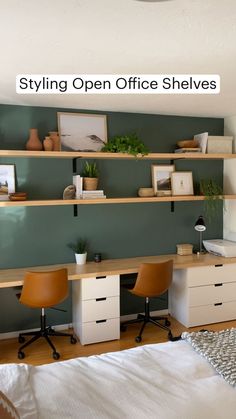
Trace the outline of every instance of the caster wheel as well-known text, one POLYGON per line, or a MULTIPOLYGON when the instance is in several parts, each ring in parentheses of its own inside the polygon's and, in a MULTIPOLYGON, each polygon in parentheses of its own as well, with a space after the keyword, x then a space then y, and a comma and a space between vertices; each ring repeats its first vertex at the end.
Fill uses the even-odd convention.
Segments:
POLYGON ((165 326, 169 327, 170 325, 171 327, 171 322, 167 319, 165 321, 165 326))
POLYGON ((18 359, 24 359, 25 357, 25 355, 23 351, 19 351, 18 354, 18 359))
POLYGON ((142 340, 141 336, 137 336, 135 339, 136 342, 139 343, 142 341, 142 340))
POLYGON ((70 340, 71 344, 76 344, 77 342, 76 338, 72 336, 70 340))
POLYGON ((25 342, 25 338, 23 336, 19 336, 18 339, 19 344, 20 343, 24 343, 25 342))
POLYGON ((128 329, 127 328, 126 326, 121 324, 120 329, 120 331, 124 332, 128 329))
POLYGON ((60 358, 60 354, 57 352, 53 352, 53 359, 58 360, 60 358))

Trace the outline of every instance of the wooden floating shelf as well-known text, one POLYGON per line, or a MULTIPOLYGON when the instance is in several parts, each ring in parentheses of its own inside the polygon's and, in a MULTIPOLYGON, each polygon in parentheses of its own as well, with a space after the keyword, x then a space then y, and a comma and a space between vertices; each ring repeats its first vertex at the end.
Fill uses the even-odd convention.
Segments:
MULTIPOLYGON (((180 196, 146 197, 133 197, 117 198, 97 199, 83 200, 85 199, 77 200, 64 200, 60 199, 52 200, 38 200, 14 201, 0 201, 0 207, 20 207, 43 206, 53 206, 76 205, 80 205, 103 204, 114 204, 137 203, 152 203, 169 202, 198 201, 202 201, 206 198, 203 196, 194 196, 180 196)), ((225 195, 223 199, 236 199, 236 195, 225 195)))
POLYGON ((0 150, 0 157, 23 157, 30 158, 28 157, 43 158, 72 158, 113 159, 151 160, 152 159, 168 160, 191 159, 199 160, 212 159, 229 159, 236 158, 236 154, 214 154, 192 153, 150 153, 144 156, 137 156, 137 157, 124 153, 117 153, 95 152, 84 152, 50 151, 38 151, 16 150, 0 150))

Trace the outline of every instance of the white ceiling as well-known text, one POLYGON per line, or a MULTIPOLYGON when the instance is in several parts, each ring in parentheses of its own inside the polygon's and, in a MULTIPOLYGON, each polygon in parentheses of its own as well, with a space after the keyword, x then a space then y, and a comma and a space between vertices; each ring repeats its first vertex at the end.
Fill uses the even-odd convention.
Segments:
POLYGON ((134 0, 39 0, 0 0, 0 55, 1 59, 0 72, 0 103, 59 107, 85 109, 123 111, 162 114, 214 116, 224 117, 236 114, 236 0, 175 0, 157 3, 151 2, 145 3, 134 0), (183 73, 202 74, 219 74, 221 78, 221 93, 217 95, 29 95, 16 95, 15 90, 15 80, 16 74, 32 74, 179 74, 183 73))

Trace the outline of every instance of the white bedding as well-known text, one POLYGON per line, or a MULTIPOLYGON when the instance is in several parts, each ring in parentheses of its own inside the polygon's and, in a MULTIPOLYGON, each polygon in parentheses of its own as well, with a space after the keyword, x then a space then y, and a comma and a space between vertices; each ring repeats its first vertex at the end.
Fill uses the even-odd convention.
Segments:
POLYGON ((190 419, 236 419, 236 390, 224 381, 204 359, 192 349, 188 343, 184 341, 159 344, 142 346, 128 350, 66 361, 36 367, 12 364, 0 365, 0 388, 14 403, 18 409, 22 419, 96 419, 190 419), (12 376, 10 385, 2 374, 12 376))

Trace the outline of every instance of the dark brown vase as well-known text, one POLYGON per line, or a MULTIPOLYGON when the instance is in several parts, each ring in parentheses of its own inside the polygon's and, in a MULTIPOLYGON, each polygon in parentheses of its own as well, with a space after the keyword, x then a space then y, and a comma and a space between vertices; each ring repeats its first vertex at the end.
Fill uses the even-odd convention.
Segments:
POLYGON ((30 128, 30 135, 28 140, 26 144, 26 149, 30 151, 41 151, 43 148, 42 142, 40 140, 38 136, 38 131, 36 128, 32 128, 31 130, 30 128))

